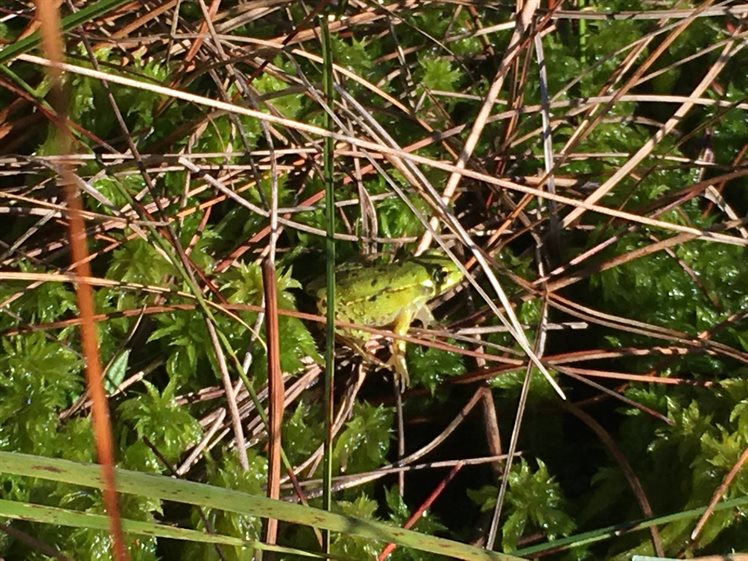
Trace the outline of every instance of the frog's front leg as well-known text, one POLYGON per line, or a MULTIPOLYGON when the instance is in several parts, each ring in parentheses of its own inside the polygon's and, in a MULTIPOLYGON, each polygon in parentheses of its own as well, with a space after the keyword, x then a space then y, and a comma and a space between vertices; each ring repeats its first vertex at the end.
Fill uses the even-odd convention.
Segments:
MULTIPOLYGON (((401 339, 394 339, 392 346, 392 355, 387 364, 394 370, 399 387, 402 393, 409 385, 409 375, 405 358, 406 346, 406 341, 401 339)), ((407 334, 414 315, 411 310, 402 310, 398 315, 395 320, 392 330, 394 334, 403 336, 407 334)))

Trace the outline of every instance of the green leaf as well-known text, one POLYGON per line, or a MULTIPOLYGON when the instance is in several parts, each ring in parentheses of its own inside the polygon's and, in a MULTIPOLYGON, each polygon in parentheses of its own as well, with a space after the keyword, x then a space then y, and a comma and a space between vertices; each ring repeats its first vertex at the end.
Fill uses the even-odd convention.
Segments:
POLYGON ((423 75, 420 83, 423 88, 431 90, 451 91, 456 91, 457 85, 461 78, 461 73, 456 69, 452 68, 452 64, 450 60, 442 57, 434 58, 429 57, 419 60, 423 70, 423 75))
POLYGON ((72 404, 82 391, 81 360, 71 349, 47 338, 39 332, 28 335, 3 339, 0 362, 0 446, 16 450, 35 451, 56 450, 56 436, 59 424, 58 415, 62 409, 72 404))
MULTIPOLYGON (((425 386, 433 395, 445 379, 462 375, 466 372, 462 355, 433 348, 416 345, 409 345, 407 351, 408 366, 414 384, 425 386)), ((454 340, 449 343, 455 344, 454 340)))
MULTIPOLYGON (((148 393, 127 400, 120 404, 118 411, 123 424, 134 429, 138 440, 131 446, 135 446, 132 459, 145 460, 149 459, 142 447, 143 439, 147 439, 168 462, 174 463, 192 446, 200 440, 202 432, 198 421, 191 416, 184 406, 177 404, 174 391, 177 386, 177 378, 173 377, 161 393, 153 384, 145 380, 141 381, 148 393)), ((139 465, 128 461, 127 464, 135 467, 152 469, 155 465, 150 461, 139 465)), ((128 450, 124 458, 129 459, 128 450)), ((161 466, 162 470, 167 466, 161 466)))
MULTIPOLYGON (((565 502, 559 485, 549 473, 545 465, 541 460, 537 460, 538 468, 534 473, 523 457, 518 464, 513 466, 509 479, 509 488, 506 498, 505 511, 508 517, 502 526, 502 548, 506 551, 516 550, 520 539, 531 530, 538 530, 551 540, 561 535, 569 535, 575 528, 574 520, 564 510, 565 502)), ((471 499, 481 505, 482 512, 492 510, 496 503, 497 489, 491 486, 485 486, 480 489, 468 493, 471 499)))
POLYGON ((105 371, 104 386, 107 393, 111 393, 115 391, 121 382, 123 381, 126 374, 129 362, 130 350, 127 349, 118 354, 105 371))
POLYGON ((333 453, 334 463, 334 472, 357 473, 370 470, 382 465, 390 445, 390 427, 392 426, 393 412, 390 408, 378 407, 363 403, 355 403, 352 416, 335 442, 333 453))

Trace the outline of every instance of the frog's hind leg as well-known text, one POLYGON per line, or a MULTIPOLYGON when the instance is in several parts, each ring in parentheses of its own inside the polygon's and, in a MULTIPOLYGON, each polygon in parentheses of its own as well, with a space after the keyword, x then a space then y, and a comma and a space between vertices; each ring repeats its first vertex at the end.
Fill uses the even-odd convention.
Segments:
POLYGON ((359 340, 338 335, 339 338, 356 354, 360 355, 364 360, 382 368, 388 369, 389 365, 378 358, 371 352, 365 348, 365 345, 359 343, 359 340))

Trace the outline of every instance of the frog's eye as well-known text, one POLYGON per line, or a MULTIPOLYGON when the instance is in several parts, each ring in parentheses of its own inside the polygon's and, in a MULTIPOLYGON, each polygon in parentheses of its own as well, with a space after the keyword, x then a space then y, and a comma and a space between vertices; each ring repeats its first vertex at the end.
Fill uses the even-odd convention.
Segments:
POLYGON ((438 287, 443 285, 448 275, 448 271, 442 267, 436 266, 431 268, 431 275, 434 285, 438 287))

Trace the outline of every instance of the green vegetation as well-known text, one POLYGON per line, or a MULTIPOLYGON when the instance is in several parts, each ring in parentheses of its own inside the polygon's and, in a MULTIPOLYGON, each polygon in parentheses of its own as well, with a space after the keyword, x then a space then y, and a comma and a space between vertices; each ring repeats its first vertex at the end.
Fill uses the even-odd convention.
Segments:
MULTIPOLYGON (((318 529, 333 529, 331 555, 346 560, 375 559, 393 541, 392 560, 443 559, 445 551, 465 559, 549 558, 563 560, 629 559, 632 554, 682 557, 748 552, 748 246, 746 162, 748 80, 742 9, 621 0, 563 5, 564 11, 538 10, 524 33, 516 34, 514 5, 342 3, 328 7, 336 97, 326 100, 317 4, 257 7, 244 3, 220 4, 208 27, 198 3, 179 3, 164 11, 101 0, 76 13, 64 12, 66 110, 72 136, 70 164, 83 202, 98 334, 118 469, 129 488, 119 496, 132 560, 298 558, 322 555, 318 529), (412 325, 406 357, 412 386, 400 396, 387 369, 390 341, 381 338, 362 355, 337 346, 333 447, 333 514, 322 513, 324 323, 319 323, 309 286, 325 272, 325 170, 333 172, 337 261, 388 263, 414 255, 432 223, 436 242, 468 268, 468 279, 431 302, 439 326, 412 325), (287 400, 281 431, 283 452, 281 498, 304 506, 245 500, 266 495, 271 466, 267 428, 268 346, 262 261, 272 259, 276 274, 279 358, 287 400), (455 192, 438 199, 473 129, 480 133, 455 192), (523 349, 518 323, 535 353, 569 398, 564 403, 523 349), (326 111, 332 114, 335 160, 331 171, 321 156, 326 111), (489 88, 504 80, 486 121, 479 116, 489 88), (265 517, 281 520, 276 543, 266 544, 265 517), (483 552, 498 512, 494 549, 507 557, 483 552), (699 522, 710 500, 719 504, 699 522), (504 293, 514 314, 502 308, 504 293)), ((3 13, 0 59, 0 212, 0 530, 2 559, 111 559, 104 503, 91 467, 67 478, 37 469, 28 455, 92 464, 96 457, 72 262, 68 204, 58 184, 65 177, 55 113, 59 108, 36 34, 18 42, 32 14, 22 2, 3 13)))

